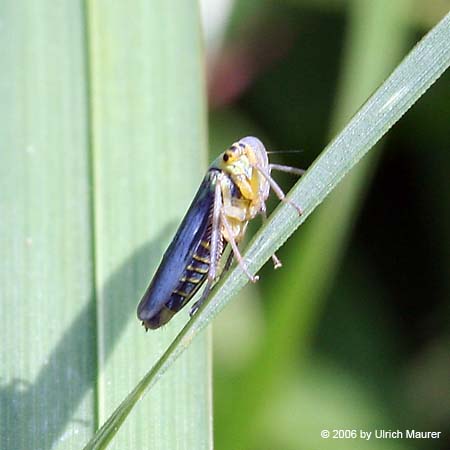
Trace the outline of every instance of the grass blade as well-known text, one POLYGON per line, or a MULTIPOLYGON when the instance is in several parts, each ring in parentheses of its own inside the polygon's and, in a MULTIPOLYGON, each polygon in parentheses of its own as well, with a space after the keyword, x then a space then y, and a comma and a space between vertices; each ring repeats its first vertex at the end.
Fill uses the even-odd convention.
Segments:
MULTIPOLYGON (((162 329, 147 335, 136 318, 136 307, 174 230, 206 169, 206 139, 203 67, 198 6, 194 0, 180 3, 174 0, 146 0, 112 5, 107 1, 87 2, 91 88, 93 189, 95 220, 95 250, 98 334, 98 420, 101 425, 122 399, 159 357, 179 329, 181 317, 162 329), (180 176, 184 181, 180 190, 180 176)), ((114 448, 149 448, 168 449, 209 448, 211 443, 210 355, 208 337, 204 336, 178 363, 176 369, 159 385, 154 397, 135 412, 133 419, 125 425, 113 443, 114 448)), ((107 445, 114 433, 106 432, 90 448, 101 448, 107 445)))
POLYGON ((2 65, 0 80, 0 250, 3 259, 0 274, 0 334, 1 338, 0 413, 0 449, 25 449, 72 448, 92 434, 95 428, 95 397, 92 388, 95 381, 95 356, 91 351, 95 336, 95 322, 93 289, 91 223, 89 189, 88 135, 84 41, 84 20, 81 2, 52 2, 44 0, 33 2, 7 1, 0 2, 0 58, 2 65))

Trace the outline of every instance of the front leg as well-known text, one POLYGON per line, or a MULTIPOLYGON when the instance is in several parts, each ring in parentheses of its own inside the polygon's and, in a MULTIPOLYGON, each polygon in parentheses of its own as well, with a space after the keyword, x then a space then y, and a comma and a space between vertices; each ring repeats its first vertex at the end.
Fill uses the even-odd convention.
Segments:
POLYGON ((260 172, 263 177, 269 182, 270 186, 279 199, 284 203, 291 205, 292 207, 296 209, 299 215, 302 215, 302 209, 294 202, 286 198, 286 197, 282 189, 266 170, 256 163, 253 167, 260 172))
POLYGON ((256 274, 255 276, 251 275, 249 271, 246 263, 240 252, 231 226, 228 221, 228 220, 222 210, 221 212, 221 221, 225 231, 226 231, 225 239, 230 243, 233 253, 238 263, 251 282, 256 283, 259 278, 256 274))

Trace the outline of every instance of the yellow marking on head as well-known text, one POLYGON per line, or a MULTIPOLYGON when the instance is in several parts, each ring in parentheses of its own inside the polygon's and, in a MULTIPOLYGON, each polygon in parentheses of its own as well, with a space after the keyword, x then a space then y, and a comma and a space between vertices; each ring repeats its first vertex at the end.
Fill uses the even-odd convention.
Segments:
POLYGON ((257 167, 270 172, 268 165, 267 155, 263 146, 253 145, 247 142, 239 141, 226 150, 219 161, 219 167, 223 172, 236 186, 239 190, 243 200, 249 201, 248 205, 241 204, 239 205, 235 204, 236 197, 231 195, 231 189, 227 188, 226 183, 222 183, 222 197, 225 205, 231 205, 245 210, 245 217, 247 220, 252 218, 263 208, 269 193, 269 184, 265 177, 261 174, 257 167))
POLYGON ((235 143, 226 150, 223 154, 222 159, 224 164, 228 166, 233 164, 237 161, 238 161, 242 154, 243 149, 237 144, 235 143))
POLYGON ((244 152, 248 159, 249 163, 249 164, 254 165, 258 164, 258 159, 257 155, 255 151, 250 145, 246 145, 245 148, 244 152))
MULTIPOLYGON (((254 192, 251 186, 251 181, 254 171, 250 164, 246 155, 242 153, 242 148, 234 146, 224 152, 224 161, 221 167, 223 171, 234 183, 238 188, 240 192, 245 199, 250 200, 254 198, 254 192), (232 156, 225 163, 225 158, 228 154, 229 151, 232 156)), ((231 197, 231 192, 226 183, 222 187, 222 194, 225 201, 225 197, 231 197)))

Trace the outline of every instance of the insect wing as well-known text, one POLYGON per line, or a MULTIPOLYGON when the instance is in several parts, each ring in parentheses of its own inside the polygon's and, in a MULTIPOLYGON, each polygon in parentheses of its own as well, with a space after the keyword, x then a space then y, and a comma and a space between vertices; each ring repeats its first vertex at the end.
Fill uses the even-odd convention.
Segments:
POLYGON ((138 306, 138 316, 140 320, 146 321, 157 315, 170 297, 177 285, 186 267, 191 261, 194 253, 207 228, 214 201, 214 189, 217 180, 218 170, 210 169, 201 184, 174 238, 165 253, 158 269, 138 306))

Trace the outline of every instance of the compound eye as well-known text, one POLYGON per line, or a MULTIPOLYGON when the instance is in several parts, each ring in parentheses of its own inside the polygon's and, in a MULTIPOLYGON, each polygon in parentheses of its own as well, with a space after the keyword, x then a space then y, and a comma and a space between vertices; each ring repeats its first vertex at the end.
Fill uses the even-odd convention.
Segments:
POLYGON ((224 162, 232 163, 238 159, 240 155, 240 151, 239 147, 235 144, 234 143, 231 147, 224 152, 223 159, 224 162))

